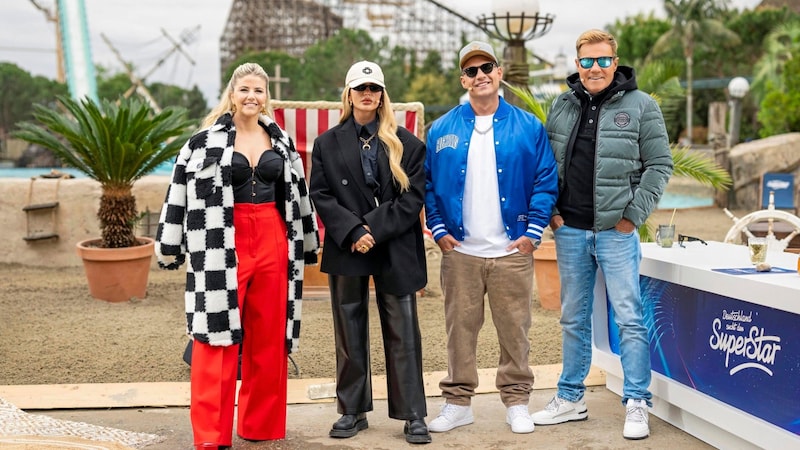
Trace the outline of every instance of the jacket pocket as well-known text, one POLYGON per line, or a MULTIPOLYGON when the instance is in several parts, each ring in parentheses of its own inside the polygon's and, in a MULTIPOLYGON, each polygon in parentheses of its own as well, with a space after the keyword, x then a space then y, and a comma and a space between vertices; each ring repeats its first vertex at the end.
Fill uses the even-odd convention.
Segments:
POLYGON ((215 181, 219 166, 217 158, 206 158, 201 161, 193 162, 187 165, 187 180, 188 184, 187 188, 192 189, 192 184, 194 184, 194 191, 197 198, 208 198, 215 190, 215 181))

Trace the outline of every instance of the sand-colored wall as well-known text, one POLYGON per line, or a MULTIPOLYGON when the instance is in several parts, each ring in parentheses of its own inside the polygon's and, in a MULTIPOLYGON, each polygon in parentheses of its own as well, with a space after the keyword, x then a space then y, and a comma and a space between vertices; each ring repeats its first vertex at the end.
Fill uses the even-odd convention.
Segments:
MULTIPOLYGON (((75 251, 76 242, 100 236, 96 213, 101 193, 100 184, 90 179, 50 179, 0 178, 0 231, 4 237, 5 248, 0 254, 0 263, 15 263, 24 265, 54 267, 82 266, 81 261, 75 251), (55 232, 59 235, 59 239, 49 239, 38 241, 24 241, 28 227, 23 207, 30 204, 40 204, 58 200, 55 232)), ((146 176, 136 182, 133 189, 139 211, 149 210, 156 213, 160 211, 169 182, 169 176, 146 176)), ((32 222, 34 231, 47 231, 49 213, 37 213, 32 222)))

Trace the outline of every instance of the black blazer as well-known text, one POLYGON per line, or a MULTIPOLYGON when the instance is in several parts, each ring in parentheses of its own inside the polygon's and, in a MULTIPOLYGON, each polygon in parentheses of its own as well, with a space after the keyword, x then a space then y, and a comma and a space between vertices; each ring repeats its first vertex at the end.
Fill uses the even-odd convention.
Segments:
POLYGON ((422 289, 427 283, 426 261, 420 213, 424 204, 425 180, 424 170, 425 144, 404 128, 398 127, 397 134, 404 148, 401 164, 410 180, 410 191, 400 193, 390 171, 385 144, 381 142, 377 152, 378 172, 380 183, 377 206, 374 193, 365 181, 360 158, 361 144, 357 138, 354 122, 351 118, 318 136, 313 144, 310 184, 311 197, 318 215, 325 227, 325 233, 321 267, 322 272, 337 275, 360 276, 373 275, 377 291, 395 295, 407 295, 422 289), (376 243, 368 253, 351 252, 351 231, 363 224, 368 224, 376 243))

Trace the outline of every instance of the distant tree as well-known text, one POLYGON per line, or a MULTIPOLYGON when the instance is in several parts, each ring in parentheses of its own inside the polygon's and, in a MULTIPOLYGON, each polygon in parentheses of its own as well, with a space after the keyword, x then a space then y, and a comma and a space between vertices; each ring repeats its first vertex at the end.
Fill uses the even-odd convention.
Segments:
MULTIPOLYGON (((389 58, 378 58, 375 62, 379 64, 383 70, 387 86, 391 95, 392 101, 398 101, 405 96, 409 86, 409 80, 412 79, 417 70, 415 62, 415 54, 414 50, 400 46, 395 46, 389 50, 389 58)), ((388 39, 379 43, 382 47, 387 48, 389 47, 388 39)))
MULTIPOLYGON (((150 83, 145 82, 144 85, 159 107, 163 109, 170 106, 185 108, 189 118, 196 119, 202 118, 207 112, 207 102, 203 94, 196 85, 189 89, 185 89, 181 87, 158 82, 150 83)), ((112 72, 108 69, 103 67, 97 67, 97 86, 99 98, 115 101, 124 96, 138 96, 139 94, 134 90, 132 81, 126 73, 120 72, 112 72)))
POLYGON ((739 36, 741 41, 735 50, 735 56, 730 58, 731 54, 723 53, 715 62, 721 73, 728 76, 734 75, 743 76, 750 76, 753 72, 755 64, 762 57, 767 38, 776 28, 794 21, 800 21, 800 15, 789 8, 784 7, 779 9, 771 8, 762 8, 732 13, 725 23, 728 28, 739 36))
MULTIPOLYGON (((425 123, 430 123, 438 117, 443 114, 442 107, 450 108, 458 104, 459 98, 459 94, 454 94, 452 89, 446 89, 447 84, 452 82, 452 77, 434 73, 423 73, 414 78, 402 101, 409 102, 415 101, 422 102, 425 107, 425 123), (440 110, 434 111, 428 107, 435 106, 440 110)), ((459 91, 463 92, 463 88, 459 91)))
POLYGON ((306 68, 302 66, 300 59, 283 52, 273 51, 260 51, 246 53, 233 61, 225 70, 221 81, 222 91, 226 88, 232 74, 236 67, 246 62, 253 62, 262 66, 270 77, 270 93, 274 100, 276 94, 276 67, 280 65, 281 78, 290 80, 280 84, 280 96, 282 100, 311 100, 308 94, 309 84, 306 68))
POLYGON ((98 98, 103 99, 109 99, 113 100, 117 99, 130 89, 132 85, 129 77, 126 73, 111 71, 110 69, 98 66, 96 69, 97 89, 98 98))
POLYGON ((618 43, 619 53, 621 64, 637 67, 641 66, 645 61, 659 37, 666 33, 670 28, 669 22, 663 19, 657 19, 652 12, 646 16, 641 14, 616 20, 614 24, 609 27, 608 31, 614 35, 618 43))
POLYGON ((692 132, 693 106, 693 88, 694 74, 693 70, 695 49, 705 43, 718 46, 724 41, 727 45, 735 44, 740 41, 737 35, 725 27, 721 19, 728 8, 729 0, 664 0, 664 5, 671 28, 656 41, 653 50, 653 56, 657 56, 677 44, 681 46, 686 66, 686 130, 687 142, 691 143, 692 132))
POLYGON ((764 99, 772 91, 787 89, 784 84, 786 79, 783 75, 786 65, 792 58, 796 58, 800 49, 800 20, 792 20, 792 21, 780 24, 765 38, 762 56, 756 64, 753 75, 752 94, 756 101, 764 99))
POLYGON ((303 93, 310 100, 318 100, 341 101, 341 91, 347 71, 351 65, 360 60, 370 60, 380 64, 381 45, 375 42, 365 30, 359 30, 341 29, 338 33, 329 39, 321 41, 307 49, 302 59, 305 76, 309 84, 308 91, 303 93))
POLYGON ((23 121, 32 120, 35 103, 54 107, 57 95, 67 95, 67 86, 40 76, 33 76, 28 72, 13 63, 0 62, 0 108, 0 140, 5 141, 10 133, 16 129, 16 124, 23 121))
POLYGON ((800 49, 796 49, 790 56, 783 66, 781 76, 781 85, 770 88, 761 104, 758 114, 762 127, 759 133, 762 138, 778 134, 800 131, 800 49))
POLYGON ((192 119, 202 119, 208 112, 207 101, 197 85, 195 85, 189 90, 173 85, 156 82, 148 85, 148 89, 158 104, 163 108, 167 106, 181 107, 187 110, 187 116, 192 119))

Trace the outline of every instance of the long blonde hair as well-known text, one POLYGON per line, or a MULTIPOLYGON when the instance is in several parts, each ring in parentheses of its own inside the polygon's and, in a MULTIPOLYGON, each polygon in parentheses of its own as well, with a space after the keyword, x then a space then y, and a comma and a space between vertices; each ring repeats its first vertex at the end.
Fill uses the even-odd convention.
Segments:
POLYGON ((266 97, 263 113, 271 118, 273 117, 273 113, 270 100, 269 85, 269 78, 265 70, 257 63, 248 62, 240 65, 234 70, 225 90, 222 94, 219 102, 209 113, 203 121, 202 128, 205 128, 215 123, 220 116, 232 111, 233 103, 230 98, 234 88, 239 80, 245 76, 254 75, 264 80, 267 86, 266 97))
MULTIPOLYGON (((388 155, 389 165, 395 182, 399 185, 401 192, 410 191, 410 182, 408 177, 401 164, 403 153, 403 146, 400 140, 397 136, 397 123, 388 93, 385 88, 382 93, 381 101, 377 110, 379 125, 377 137, 386 145, 388 155)), ((343 123, 353 115, 353 110, 352 105, 349 100, 351 87, 346 86, 343 90, 342 97, 343 110, 340 119, 340 123, 343 123)))

